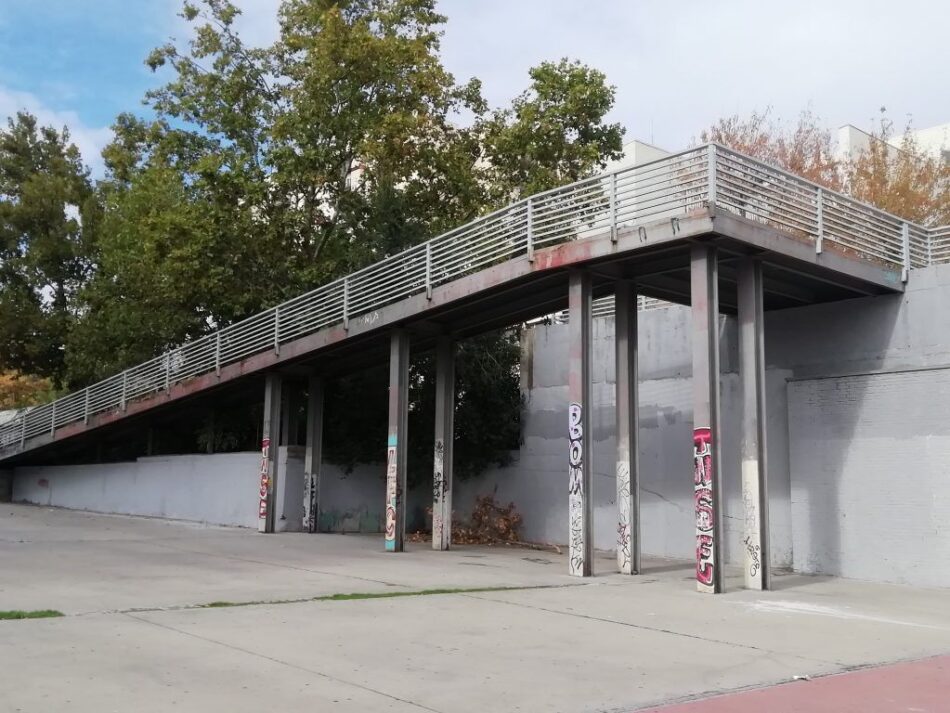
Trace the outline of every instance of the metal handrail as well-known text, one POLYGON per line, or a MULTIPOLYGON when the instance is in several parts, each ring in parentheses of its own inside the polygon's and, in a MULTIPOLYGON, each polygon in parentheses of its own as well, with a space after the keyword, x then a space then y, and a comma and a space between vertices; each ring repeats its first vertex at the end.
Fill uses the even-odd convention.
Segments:
MULTIPOLYGON (((433 288, 490 265, 519 257, 532 259, 536 248, 608 231, 615 240, 618 228, 676 216, 706 205, 745 216, 811 240, 819 253, 827 243, 835 243, 866 258, 904 269, 950 261, 950 227, 927 229, 717 144, 707 144, 632 167, 618 169, 529 196, 502 208, 257 314, 175 348, 80 391, 26 411, 0 427, 0 454, 25 448, 27 440, 106 411, 125 410, 129 401, 164 391, 185 380, 212 373, 220 376, 221 367, 271 349, 279 354, 282 344, 336 324, 348 329, 351 320, 417 293, 431 297, 433 288)), ((656 306, 654 301, 640 300, 640 309, 656 306)))

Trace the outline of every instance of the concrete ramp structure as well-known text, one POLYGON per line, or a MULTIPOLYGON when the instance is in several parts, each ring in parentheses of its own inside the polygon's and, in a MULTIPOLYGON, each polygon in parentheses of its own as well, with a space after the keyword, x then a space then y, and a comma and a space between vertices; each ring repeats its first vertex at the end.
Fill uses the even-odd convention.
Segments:
POLYGON ((697 588, 704 592, 722 592, 722 536, 719 314, 737 314, 742 411, 741 458, 746 586, 769 588, 768 453, 765 435, 764 312, 903 291, 915 268, 950 261, 950 229, 926 229, 712 143, 533 196, 123 372, 83 390, 31 410, 0 426, 0 469, 39 464, 155 412, 178 409, 199 393, 245 389, 266 377, 258 497, 258 530, 273 533, 279 489, 285 487, 278 470, 282 377, 306 375, 310 382, 303 479, 304 527, 312 532, 319 513, 323 379, 388 361, 390 365, 389 435, 379 452, 386 457, 385 547, 393 552, 404 549, 409 350, 437 351, 437 413, 433 462, 433 547, 446 550, 451 545, 453 358, 455 341, 567 308, 570 330, 568 417, 563 426, 569 446, 563 466, 568 495, 570 574, 591 575, 591 340, 592 300, 611 295, 616 299, 617 568, 633 575, 640 569, 637 383, 637 311, 649 297, 691 306, 694 429, 691 450, 693 461, 697 588))

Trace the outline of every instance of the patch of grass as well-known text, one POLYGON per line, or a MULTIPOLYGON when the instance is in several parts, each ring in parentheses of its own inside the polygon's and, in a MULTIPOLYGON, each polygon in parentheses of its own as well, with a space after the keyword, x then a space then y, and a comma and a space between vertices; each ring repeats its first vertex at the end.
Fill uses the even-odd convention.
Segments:
POLYGON ((441 588, 418 590, 402 590, 382 592, 364 592, 342 593, 295 599, 237 602, 217 601, 184 608, 223 608, 310 602, 315 601, 344 601, 404 597, 437 595, 493 592, 551 588, 565 585, 541 585, 537 586, 514 586, 455 588, 441 588))
POLYGON ((34 619, 62 617, 63 613, 56 610, 45 609, 47 610, 33 610, 29 611, 19 610, 12 610, 0 611, 0 620, 11 620, 34 619))
POLYGON ((537 587, 478 587, 474 588, 443 588, 419 590, 379 592, 359 593, 342 593, 315 597, 310 601, 336 601, 419 596, 471 593, 504 591, 539 588, 537 587))

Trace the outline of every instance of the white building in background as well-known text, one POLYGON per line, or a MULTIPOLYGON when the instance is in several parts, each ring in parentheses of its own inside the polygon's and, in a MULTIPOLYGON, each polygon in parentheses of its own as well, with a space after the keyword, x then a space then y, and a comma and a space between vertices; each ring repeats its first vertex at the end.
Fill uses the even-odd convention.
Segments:
MULTIPOLYGON (((950 165, 950 123, 945 123, 940 125, 908 132, 920 150, 926 155, 943 160, 950 165)), ((836 152, 836 157, 840 160, 846 160, 857 156, 866 151, 875 139, 871 134, 848 123, 838 129, 836 152)), ((891 137, 888 141, 889 146, 896 152, 900 150, 906 134, 899 134, 891 137)))
POLYGON ((633 140, 625 143, 622 149, 623 155, 620 159, 608 162, 603 172, 608 172, 639 165, 664 158, 670 155, 671 152, 648 143, 637 140, 633 140))

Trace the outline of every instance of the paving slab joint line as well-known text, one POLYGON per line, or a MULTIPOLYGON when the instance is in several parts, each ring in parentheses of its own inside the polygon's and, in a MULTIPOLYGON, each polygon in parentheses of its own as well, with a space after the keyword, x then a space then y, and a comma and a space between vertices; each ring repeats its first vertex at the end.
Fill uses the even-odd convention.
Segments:
POLYGON ((574 612, 561 611, 497 598, 478 596, 474 593, 461 595, 474 599, 531 609, 559 615, 580 618, 610 624, 666 634, 696 640, 755 651, 770 655, 785 655, 792 658, 798 658, 805 662, 827 664, 844 667, 845 663, 838 661, 804 656, 797 654, 786 654, 752 645, 706 637, 677 631, 605 618, 574 612))

